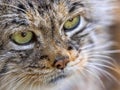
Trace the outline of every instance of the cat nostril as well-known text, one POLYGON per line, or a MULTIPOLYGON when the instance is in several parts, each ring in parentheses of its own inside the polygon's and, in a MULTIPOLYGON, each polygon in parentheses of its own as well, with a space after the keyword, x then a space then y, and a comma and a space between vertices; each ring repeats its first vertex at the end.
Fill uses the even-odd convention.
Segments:
POLYGON ((64 69, 69 61, 69 58, 67 57, 58 57, 55 59, 54 66, 55 67, 58 69, 64 69))
POLYGON ((73 48, 74 47, 70 46, 66 49, 68 50, 72 50, 73 48))

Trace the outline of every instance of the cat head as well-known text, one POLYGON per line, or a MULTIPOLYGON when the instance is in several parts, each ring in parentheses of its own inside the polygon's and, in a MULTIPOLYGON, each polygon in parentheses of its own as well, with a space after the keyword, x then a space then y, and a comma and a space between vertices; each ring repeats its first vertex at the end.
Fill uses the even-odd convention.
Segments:
MULTIPOLYGON (((103 60, 110 58, 109 54, 110 50, 108 50, 112 44, 109 37, 108 32, 110 28, 109 27, 112 23, 113 18, 112 11, 114 5, 111 4, 112 0, 105 0, 101 1, 97 0, 90 1, 86 0, 82 1, 83 0, 31 0, 33 1, 27 0, 0 0, 0 30, 1 36, 0 34, 1 39, 0 43, 1 47, 0 52, 0 77, 2 78, 1 83, 9 81, 7 85, 13 86, 11 88, 17 83, 21 83, 13 88, 18 88, 22 85, 27 84, 27 85, 40 86, 48 84, 55 83, 60 80, 63 80, 64 78, 68 78, 73 76, 79 72, 80 77, 82 72, 86 72, 91 75, 89 70, 95 70, 95 75, 100 74, 101 66, 99 68, 94 66, 94 64, 100 66, 97 64, 103 65, 108 61, 103 60)), ((4 86, 0 88, 5 88, 4 86)))

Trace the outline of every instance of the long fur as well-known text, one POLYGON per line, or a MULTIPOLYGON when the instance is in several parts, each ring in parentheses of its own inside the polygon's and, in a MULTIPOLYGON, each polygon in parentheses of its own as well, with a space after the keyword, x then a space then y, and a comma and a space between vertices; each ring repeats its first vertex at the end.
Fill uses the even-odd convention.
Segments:
POLYGON ((119 54, 120 50, 113 48, 116 44, 116 41, 111 38, 115 35, 110 33, 110 32, 114 30, 111 26, 115 25, 116 16, 114 14, 114 9, 119 8, 117 5, 118 0, 0 0, 0 39, 1 37, 0 46, 0 90, 120 90, 120 84, 119 86, 120 76, 120 69, 118 61, 114 57, 114 55, 119 54), (11 40, 10 37, 13 33, 20 31, 29 31, 33 31, 37 38, 32 43, 24 45, 18 45, 11 40), (67 20, 76 15, 80 15, 85 23, 79 29, 78 27, 79 32, 75 29, 70 32, 66 32, 63 30, 63 26, 66 21, 67 20), (54 60, 57 55, 68 55, 70 60, 70 61, 64 69, 65 70, 60 70, 56 69, 53 65, 54 60), (50 81, 60 76, 66 76, 66 78, 63 77, 59 78, 60 80, 51 84, 50 81), (72 46, 72 50, 68 50, 67 48, 69 45, 72 46), (44 54, 49 56, 41 59, 44 54), (68 12, 73 9, 76 10, 72 12, 68 12), (28 66, 33 66, 32 68, 28 66))

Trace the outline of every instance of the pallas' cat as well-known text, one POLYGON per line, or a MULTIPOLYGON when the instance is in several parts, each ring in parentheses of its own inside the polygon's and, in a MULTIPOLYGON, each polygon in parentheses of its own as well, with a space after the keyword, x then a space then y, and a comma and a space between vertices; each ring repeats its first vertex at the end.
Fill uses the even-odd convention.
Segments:
POLYGON ((113 49, 114 42, 110 37, 115 34, 110 34, 110 32, 114 30, 111 26, 114 26, 114 9, 117 8, 117 4, 115 0, 0 0, 0 90, 117 90, 117 88, 111 88, 119 82, 115 75, 119 73, 117 70, 117 63, 113 57, 113 54, 118 53, 118 50, 113 49))

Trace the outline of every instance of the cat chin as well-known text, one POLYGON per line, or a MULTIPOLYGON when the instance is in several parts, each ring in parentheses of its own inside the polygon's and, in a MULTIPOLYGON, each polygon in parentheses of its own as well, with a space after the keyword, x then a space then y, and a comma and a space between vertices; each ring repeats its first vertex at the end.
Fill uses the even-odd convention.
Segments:
POLYGON ((94 78, 89 78, 85 79, 85 78, 79 76, 79 75, 75 75, 69 78, 65 79, 64 79, 60 81, 57 82, 57 83, 50 86, 44 86, 40 88, 42 89, 32 89, 35 90, 105 90, 107 89, 103 89, 103 88, 97 80, 97 83, 96 80, 92 79, 94 78), (95 81, 95 82, 90 82, 93 81, 91 80, 95 81), (89 81, 90 79, 91 81, 89 81))
MULTIPOLYGON (((59 79, 61 80, 58 79, 62 77, 55 78, 57 79, 53 82, 55 83, 52 83, 41 85, 40 82, 33 82, 29 84, 28 83, 30 82, 26 82, 22 84, 20 83, 22 82, 14 83, 12 82, 4 88, 1 89, 1 86, 0 89, 1 90, 85 90, 83 89, 88 90, 103 90, 105 89, 101 89, 101 86, 98 80, 95 79, 95 78, 88 74, 87 75, 86 73, 87 77, 82 77, 80 73, 76 73, 76 74, 69 76, 71 77, 66 77, 62 79, 59 79)), ((38 79, 38 78, 39 77, 35 78, 38 79)), ((8 82, 7 80, 6 83, 8 82)))
MULTIPOLYGON (((17 88, 14 90, 23 90, 24 87, 24 90, 66 90, 64 88, 66 84, 65 82, 67 81, 64 79, 63 80, 59 80, 55 83, 44 85, 30 85, 26 86, 25 84, 21 85, 17 88)), ((14 88, 9 89, 9 87, 6 88, 2 90, 10 90, 14 88)), ((13 85, 13 87, 14 87, 14 86, 13 85)))
POLYGON ((22 74, 22 72, 17 73, 19 74, 13 74, 11 73, 3 76, 2 78, 5 78, 1 80, 4 80, 0 82, 0 86, 4 86, 2 87, 0 87, 0 90, 58 90, 56 89, 60 90, 62 90, 57 88, 62 88, 60 87, 66 85, 66 83, 65 83, 69 78, 67 75, 61 72, 62 73, 57 73, 57 75, 56 77, 56 73, 52 73, 52 72, 48 75, 39 76, 39 74, 22 74), (55 76, 54 78, 52 77, 55 76))

